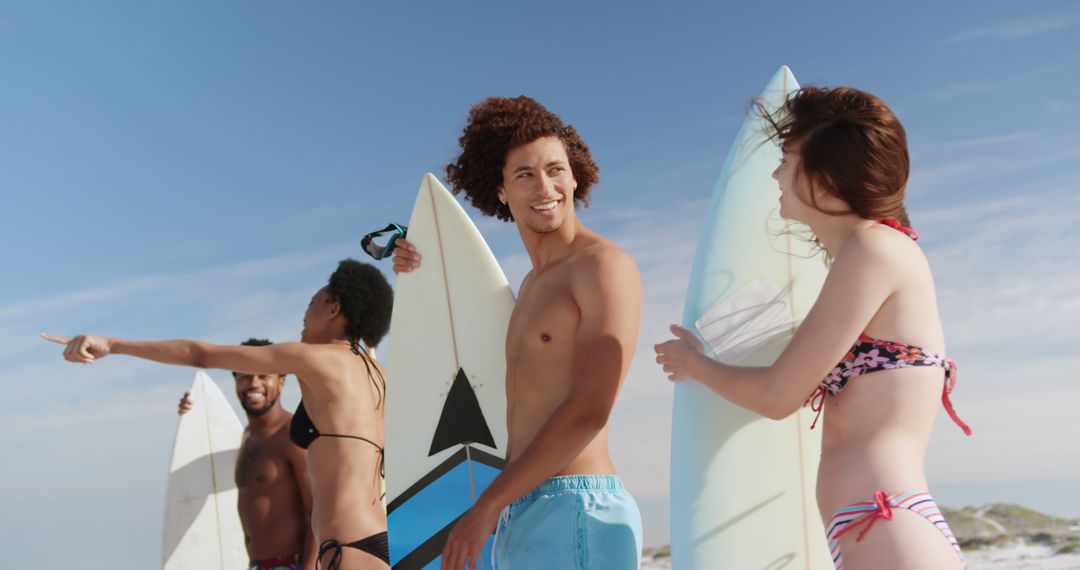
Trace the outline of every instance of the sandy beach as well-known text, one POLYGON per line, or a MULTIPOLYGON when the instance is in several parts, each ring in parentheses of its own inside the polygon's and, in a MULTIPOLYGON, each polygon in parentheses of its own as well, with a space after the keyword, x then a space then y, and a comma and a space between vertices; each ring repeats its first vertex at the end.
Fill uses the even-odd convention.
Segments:
MULTIPOLYGON (((969 570, 1080 570, 1080 553, 1054 555, 1054 550, 1050 547, 1038 545, 1017 545, 1013 546, 966 551, 969 570)), ((641 566, 642 570, 670 570, 672 567, 670 558, 663 556, 646 556, 641 566)))
POLYGON ((1050 547, 1039 545, 1017 545, 1013 546, 970 551, 966 553, 970 570, 1051 570, 1080 569, 1080 553, 1054 555, 1054 550, 1050 547))

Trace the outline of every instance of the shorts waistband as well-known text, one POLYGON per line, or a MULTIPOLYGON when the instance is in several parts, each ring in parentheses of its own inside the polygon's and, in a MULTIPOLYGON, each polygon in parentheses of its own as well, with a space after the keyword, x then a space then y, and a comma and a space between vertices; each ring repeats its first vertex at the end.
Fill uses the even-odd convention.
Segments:
POLYGON ((568 492, 588 491, 609 492, 617 492, 626 490, 618 475, 568 475, 566 476, 556 476, 549 479, 522 497, 513 502, 512 506, 547 495, 553 495, 568 492))
POLYGON ((294 554, 292 555, 284 555, 272 558, 256 560, 251 560, 248 566, 252 569, 265 569, 286 568, 299 567, 301 560, 301 554, 294 554))

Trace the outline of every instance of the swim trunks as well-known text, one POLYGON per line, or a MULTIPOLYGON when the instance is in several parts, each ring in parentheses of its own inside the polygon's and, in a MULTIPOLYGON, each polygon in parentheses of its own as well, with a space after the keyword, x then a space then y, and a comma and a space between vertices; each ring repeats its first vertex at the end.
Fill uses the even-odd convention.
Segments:
POLYGON ((637 504, 616 475, 576 475, 553 477, 504 509, 497 527, 492 553, 494 567, 498 570, 549 570, 555 568, 569 570, 635 570, 639 567, 642 544, 641 516, 637 504))

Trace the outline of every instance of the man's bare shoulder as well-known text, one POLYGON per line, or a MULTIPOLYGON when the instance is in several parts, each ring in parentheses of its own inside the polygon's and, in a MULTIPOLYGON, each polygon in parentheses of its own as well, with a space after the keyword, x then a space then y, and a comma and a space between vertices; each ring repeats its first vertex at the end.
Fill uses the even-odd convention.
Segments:
POLYGON ((577 301, 591 303, 596 301, 598 296, 606 295, 605 291, 610 291, 622 288, 641 289, 641 276, 636 264, 629 254, 616 244, 594 233, 595 238, 584 244, 574 258, 570 271, 571 288, 577 301))
POLYGON ((574 275, 584 275, 594 279, 613 271, 624 276, 629 272, 636 275, 638 271, 636 264, 628 253, 613 242, 593 232, 578 245, 578 251, 574 256, 571 262, 574 275))

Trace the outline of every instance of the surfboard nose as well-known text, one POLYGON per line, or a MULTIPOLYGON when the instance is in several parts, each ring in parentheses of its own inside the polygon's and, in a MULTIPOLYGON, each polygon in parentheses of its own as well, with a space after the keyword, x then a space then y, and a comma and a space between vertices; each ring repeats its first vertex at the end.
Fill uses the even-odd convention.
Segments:
POLYGON ((789 94, 799 89, 799 85, 793 74, 788 66, 782 65, 770 80, 762 93, 761 98, 766 105, 771 109, 777 108, 783 105, 789 94))
POLYGON ((441 184, 436 176, 432 172, 428 172, 424 174, 422 181, 421 188, 427 192, 431 192, 437 187, 441 186, 441 184))

